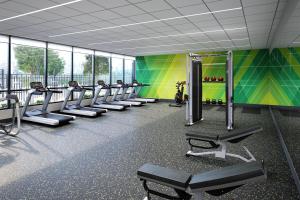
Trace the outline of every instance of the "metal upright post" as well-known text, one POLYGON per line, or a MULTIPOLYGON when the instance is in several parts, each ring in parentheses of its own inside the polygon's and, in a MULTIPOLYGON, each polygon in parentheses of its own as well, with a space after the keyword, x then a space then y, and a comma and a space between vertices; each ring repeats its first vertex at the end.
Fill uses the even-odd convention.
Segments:
POLYGON ((95 75, 96 69, 95 71, 96 65, 95 67, 96 63, 96 59, 95 50, 92 58, 93 62, 92 63, 92 85, 93 89, 92 94, 93 98, 95 94, 95 75))
POLYGON ((233 84, 233 60, 232 51, 229 51, 227 56, 226 69, 226 122, 227 128, 228 130, 232 130, 234 125, 234 103, 233 84))

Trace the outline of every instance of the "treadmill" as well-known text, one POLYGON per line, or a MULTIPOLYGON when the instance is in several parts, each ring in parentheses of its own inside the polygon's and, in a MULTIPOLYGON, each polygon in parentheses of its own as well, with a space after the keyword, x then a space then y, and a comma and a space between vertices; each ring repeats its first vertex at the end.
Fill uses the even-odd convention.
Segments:
POLYGON ((128 90, 128 85, 123 83, 123 81, 121 80, 117 80, 117 84, 113 85, 112 88, 116 88, 116 90, 110 102, 110 103, 120 105, 138 106, 142 106, 145 102, 131 101, 129 101, 125 100, 126 91, 128 90), (120 97, 118 98, 119 93, 122 88, 122 93, 120 97))
POLYGON ((84 97, 86 90, 93 90, 92 88, 88 88, 80 86, 77 81, 69 81, 69 87, 67 91, 67 94, 63 103, 60 110, 61 113, 72 114, 81 116, 94 117, 101 115, 102 113, 106 113, 108 111, 105 109, 95 108, 85 107, 81 106, 81 103, 84 97), (81 94, 76 102, 77 103, 69 104, 68 105, 68 101, 70 97, 73 92, 78 92, 81 94))
POLYGON ((53 113, 48 112, 47 109, 48 106, 53 93, 62 93, 62 91, 51 90, 47 88, 44 88, 43 84, 40 82, 31 82, 30 85, 31 89, 28 91, 28 95, 25 103, 21 113, 21 120, 26 121, 28 121, 41 124, 53 126, 57 126, 61 125, 66 124, 70 121, 74 120, 76 116, 72 116, 53 113), (30 102, 33 95, 43 95, 45 92, 46 94, 45 100, 44 100, 42 109, 36 109, 28 111, 27 110, 30 102))
POLYGON ((98 86, 96 86, 95 90, 95 94, 91 102, 90 106, 92 107, 105 109, 112 110, 122 111, 129 107, 128 105, 116 105, 112 104, 106 100, 110 94, 110 86, 105 84, 106 83, 102 80, 98 80, 98 86), (99 95, 101 91, 105 91, 105 93, 101 100, 98 100, 99 95))
POLYGON ((139 98, 138 95, 140 92, 142 88, 142 87, 149 86, 151 85, 147 84, 140 83, 136 80, 133 80, 133 83, 128 85, 131 90, 131 91, 128 96, 126 100, 127 101, 135 101, 147 103, 155 103, 159 100, 158 99, 152 98, 139 98))

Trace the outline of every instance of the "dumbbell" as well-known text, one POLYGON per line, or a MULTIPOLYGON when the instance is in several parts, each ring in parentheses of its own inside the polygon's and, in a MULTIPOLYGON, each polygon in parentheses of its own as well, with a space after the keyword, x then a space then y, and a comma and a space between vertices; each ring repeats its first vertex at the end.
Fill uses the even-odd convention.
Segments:
POLYGON ((209 98, 206 99, 206 104, 210 104, 211 102, 209 98))
POLYGON ((207 82, 209 82, 210 79, 207 75, 205 78, 204 76, 204 81, 207 82))
POLYGON ((217 104, 217 100, 216 99, 212 99, 211 103, 213 104, 217 104))
POLYGON ((218 104, 220 105, 224 104, 223 103, 222 99, 218 99, 218 104))

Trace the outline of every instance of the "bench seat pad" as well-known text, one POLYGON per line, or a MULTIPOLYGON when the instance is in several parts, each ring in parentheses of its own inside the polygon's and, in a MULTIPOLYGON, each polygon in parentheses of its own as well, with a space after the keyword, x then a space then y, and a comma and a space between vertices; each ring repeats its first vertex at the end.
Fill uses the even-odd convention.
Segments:
POLYGON ((144 179, 146 179, 144 180, 150 179, 154 181, 163 185, 169 185, 182 188, 187 188, 191 179, 192 175, 192 174, 181 171, 176 170, 163 167, 147 163, 140 167, 137 173, 138 177, 144 179))
POLYGON ((258 162, 251 162, 249 163, 245 163, 238 165, 230 166, 215 170, 197 174, 193 176, 191 181, 190 183, 190 187, 193 191, 193 189, 198 189, 215 186, 219 186, 222 187, 222 185, 229 184, 236 182, 241 182, 249 180, 247 179, 257 178, 265 175, 265 172, 262 163, 258 162))
POLYGON ((234 130, 229 132, 225 132, 219 135, 217 135, 213 133, 201 131, 194 131, 187 133, 186 132, 186 137, 191 138, 199 139, 203 140, 216 141, 218 140, 223 141, 234 141, 235 139, 251 135, 257 132, 259 132, 263 130, 261 126, 257 125, 253 126, 234 130))

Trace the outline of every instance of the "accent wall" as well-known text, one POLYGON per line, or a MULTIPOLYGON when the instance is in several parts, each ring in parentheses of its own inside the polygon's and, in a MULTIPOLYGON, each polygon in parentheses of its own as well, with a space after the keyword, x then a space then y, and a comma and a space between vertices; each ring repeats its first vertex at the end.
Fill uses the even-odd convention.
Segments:
MULTIPOLYGON (((234 103, 251 104, 273 105, 288 106, 300 106, 300 48, 284 48, 280 49, 275 49, 270 53, 268 49, 233 51, 234 71, 234 103)), ((176 92, 175 86, 177 81, 181 81, 186 80, 186 54, 173 54, 171 55, 143 56, 136 58, 136 77, 139 82, 148 83, 152 86, 143 89, 140 94, 145 97, 150 97, 164 99, 173 99, 176 92)), ((225 57, 211 57, 203 59, 203 77, 208 76, 225 77, 225 57)), ((225 99, 225 84, 221 83, 203 83, 203 101, 207 98, 225 99)))

